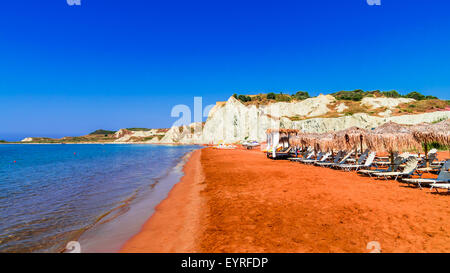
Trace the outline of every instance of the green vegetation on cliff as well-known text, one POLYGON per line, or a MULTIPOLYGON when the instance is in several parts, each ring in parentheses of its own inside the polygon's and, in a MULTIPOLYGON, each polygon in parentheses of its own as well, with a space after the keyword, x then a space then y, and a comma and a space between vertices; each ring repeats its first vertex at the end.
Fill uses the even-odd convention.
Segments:
POLYGON ((97 130, 89 134, 90 135, 105 135, 114 134, 115 132, 116 131, 112 131, 100 129, 98 130, 97 130))
POLYGON ((414 91, 409 93, 405 95, 402 95, 395 90, 387 91, 382 91, 378 90, 372 91, 364 91, 360 89, 350 91, 341 91, 330 94, 339 100, 343 100, 360 101, 365 97, 377 97, 400 98, 411 98, 419 101, 423 100, 438 99, 434 96, 426 96, 418 92, 414 91))

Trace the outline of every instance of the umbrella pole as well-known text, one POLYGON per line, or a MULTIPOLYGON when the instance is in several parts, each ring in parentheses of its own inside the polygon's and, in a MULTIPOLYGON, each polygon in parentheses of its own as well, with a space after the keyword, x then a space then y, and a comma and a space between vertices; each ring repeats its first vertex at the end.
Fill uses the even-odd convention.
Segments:
POLYGON ((426 141, 424 144, 425 148, 424 146, 425 156, 425 167, 428 167, 428 146, 426 141))
POLYGON ((395 164, 394 163, 394 154, 393 150, 389 150, 391 151, 388 153, 390 153, 390 157, 391 165, 395 164))
POLYGON ((363 137, 364 136, 360 135, 360 149, 361 155, 362 157, 363 149, 363 137))

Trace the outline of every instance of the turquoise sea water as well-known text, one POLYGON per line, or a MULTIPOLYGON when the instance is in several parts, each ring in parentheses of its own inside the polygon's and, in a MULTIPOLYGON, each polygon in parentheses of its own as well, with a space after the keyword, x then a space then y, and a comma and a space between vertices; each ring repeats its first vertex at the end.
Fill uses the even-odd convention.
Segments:
MULTIPOLYGON (((122 145, 109 144, 23 145, 0 145, 0 252, 57 252, 63 250, 67 242, 78 239, 93 228, 99 229, 99 225, 106 223, 127 213, 133 205, 144 198, 161 199, 165 196, 156 196, 150 194, 158 183, 168 183, 166 179, 181 161, 184 155, 199 147, 195 146, 122 145)), ((168 189, 157 191, 159 195, 167 194, 168 189)), ((91 235, 91 247, 93 239, 101 236, 91 235)), ((114 230, 112 226, 107 230, 114 230)))

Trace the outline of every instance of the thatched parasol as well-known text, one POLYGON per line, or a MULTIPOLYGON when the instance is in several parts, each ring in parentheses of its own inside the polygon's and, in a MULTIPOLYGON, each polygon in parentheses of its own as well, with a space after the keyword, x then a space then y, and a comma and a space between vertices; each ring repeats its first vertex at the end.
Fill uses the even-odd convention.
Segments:
MULTIPOLYGON (((361 150, 361 154, 363 150, 363 142, 366 137, 369 133, 369 131, 365 129, 363 129, 355 126, 336 132, 334 136, 335 145, 336 145, 341 148, 346 147, 346 149, 353 149, 360 145, 361 150)), ((355 152, 355 158, 356 156, 357 152, 356 154, 355 152)))
POLYGON ((420 126, 414 126, 413 133, 413 137, 419 142, 424 143, 425 155, 426 161, 428 166, 428 144, 434 142, 441 144, 441 145, 450 146, 450 119, 449 119, 433 124, 423 124, 420 126))
POLYGON ((450 144, 450 119, 433 124, 431 124, 419 127, 414 127, 413 131, 413 135, 416 140, 420 142, 427 143, 437 142, 438 144, 449 146, 450 144))
POLYGON ((269 141, 269 136, 272 135, 272 136, 278 133, 279 134, 278 139, 278 143, 280 143, 284 147, 285 145, 289 146, 291 142, 290 140, 292 136, 293 136, 297 135, 300 131, 296 129, 274 128, 276 129, 267 129, 266 132, 268 139, 268 143, 269 141))
POLYGON ((408 151, 415 149, 421 150, 421 145, 416 140, 413 136, 413 129, 411 125, 407 125, 399 124, 392 122, 388 122, 374 129, 367 137, 367 143, 370 149, 378 151, 388 151, 391 156, 391 161, 393 161, 393 152, 408 151))
POLYGON ((295 129, 288 129, 282 128, 278 128, 276 129, 267 129, 266 132, 268 134, 279 132, 281 134, 285 134, 294 135, 300 132, 299 130, 295 129))
POLYGON ((317 150, 326 151, 334 150, 339 148, 334 138, 334 134, 330 133, 321 133, 323 134, 315 133, 300 133, 290 139, 291 145, 302 146, 306 146, 313 147, 317 150))
POLYGON ((319 144, 324 150, 331 151, 338 149, 339 149, 339 147, 334 140, 334 134, 332 133, 323 133, 325 134, 321 134, 319 142, 319 144))

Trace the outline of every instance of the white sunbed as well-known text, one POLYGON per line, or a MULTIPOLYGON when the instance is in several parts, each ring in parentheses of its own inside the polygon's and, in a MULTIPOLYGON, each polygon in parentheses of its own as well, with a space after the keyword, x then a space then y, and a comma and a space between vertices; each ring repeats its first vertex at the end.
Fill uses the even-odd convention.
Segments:
MULTIPOLYGON (((394 164, 389 166, 387 169, 378 169, 380 168, 373 169, 369 169, 359 170, 358 172, 359 174, 371 176, 376 173, 389 172, 397 171, 399 165, 403 159, 402 157, 398 156, 394 158, 394 164)), ((376 165, 376 163, 373 164, 376 165)))
MULTIPOLYGON (((367 155, 366 154, 362 154, 358 159, 357 161, 352 161, 356 163, 346 163, 333 166, 338 169, 339 168, 345 170, 347 170, 347 167, 354 165, 358 165, 362 164, 362 162, 366 159, 367 155)), ((349 159, 347 159, 346 162, 351 162, 351 160, 349 159)))
POLYGON ((448 170, 450 166, 450 160, 449 160, 445 162, 445 163, 442 167, 438 176, 436 179, 430 178, 405 178, 400 181, 407 183, 409 185, 415 185, 419 187, 420 188, 422 188, 422 185, 431 185, 433 184, 435 186, 439 184, 444 183, 450 182, 450 173, 448 170))
POLYGON ((447 192, 450 192, 450 184, 448 183, 435 183, 430 185, 432 191, 433 189, 437 190, 435 191, 439 193, 439 190, 437 189, 447 189, 447 192))
POLYGON ((410 157, 407 161, 405 168, 400 172, 388 172, 374 173, 373 175, 379 178, 383 178, 388 179, 388 177, 393 177, 396 181, 399 177, 410 176, 415 170, 417 168, 418 160, 416 157, 410 157))
POLYGON ((339 161, 342 157, 343 151, 339 151, 334 158, 333 162, 315 162, 314 164, 317 166, 328 166, 335 163, 338 163, 339 161))
POLYGON ((302 161, 311 159, 312 155, 313 157, 315 153, 313 152, 315 151, 310 151, 312 152, 308 152, 306 156, 307 157, 299 158, 298 158, 295 160, 294 161, 298 162, 302 162, 302 161))
POLYGON ((301 154, 302 157, 291 157, 287 159, 291 161, 296 161, 303 160, 307 157, 311 157, 314 153, 315 152, 311 151, 308 150, 302 153, 301 154))
POLYGON ((323 156, 319 159, 306 159, 299 162, 303 163, 308 164, 313 164, 317 162, 324 162, 331 154, 329 151, 328 153, 321 155, 323 156))
POLYGON ((373 163, 376 153, 377 152, 372 152, 365 158, 365 162, 363 165, 362 162, 364 159, 360 161, 358 159, 358 164, 344 164, 339 167, 347 171, 355 170, 356 171, 362 168, 366 168, 370 167, 373 163))
POLYGON ((332 168, 337 167, 343 164, 345 164, 347 159, 351 156, 353 152, 351 151, 350 151, 337 163, 333 163, 330 165, 328 166, 332 168))

